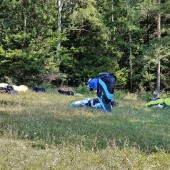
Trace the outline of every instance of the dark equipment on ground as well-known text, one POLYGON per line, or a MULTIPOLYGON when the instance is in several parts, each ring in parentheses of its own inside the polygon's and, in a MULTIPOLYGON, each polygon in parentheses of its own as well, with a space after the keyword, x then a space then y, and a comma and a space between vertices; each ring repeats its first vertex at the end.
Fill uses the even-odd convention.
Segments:
POLYGON ((0 87, 1 94, 2 93, 13 94, 17 94, 19 93, 15 90, 14 89, 12 85, 8 85, 5 87, 0 87))
POLYGON ((59 94, 70 95, 74 95, 74 92, 72 91, 67 91, 59 89, 60 90, 57 90, 59 94))
POLYGON ((45 92, 45 89, 40 87, 35 86, 34 88, 33 86, 33 91, 38 92, 45 92))

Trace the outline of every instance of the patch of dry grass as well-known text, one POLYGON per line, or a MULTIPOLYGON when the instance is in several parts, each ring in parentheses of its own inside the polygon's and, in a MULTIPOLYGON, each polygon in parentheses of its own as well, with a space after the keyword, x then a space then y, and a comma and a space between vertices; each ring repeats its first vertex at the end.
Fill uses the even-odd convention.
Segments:
POLYGON ((39 169, 43 170, 53 169, 78 170, 76 169, 101 170, 105 169, 110 170, 117 169, 121 170, 132 169, 144 169, 157 170, 161 169, 168 170, 170 166, 170 156, 164 152, 154 153, 150 154, 146 154, 141 152, 135 148, 132 148, 125 145, 122 149, 118 148, 113 142, 113 145, 101 150, 95 151, 86 150, 78 146, 74 147, 70 145, 71 146, 64 147, 63 145, 50 147, 42 148, 33 147, 33 142, 29 141, 14 140, 6 138, 1 138, 0 141, 1 148, 0 149, 0 161, 1 159, 0 169, 12 170, 39 169))

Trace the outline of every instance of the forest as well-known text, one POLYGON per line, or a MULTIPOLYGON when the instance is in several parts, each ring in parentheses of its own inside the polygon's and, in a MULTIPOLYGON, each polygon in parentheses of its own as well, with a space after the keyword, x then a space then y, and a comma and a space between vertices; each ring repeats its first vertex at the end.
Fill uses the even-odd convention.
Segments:
POLYGON ((166 0, 1 0, 0 5, 0 81, 6 83, 31 85, 35 84, 50 83, 56 85, 64 84, 75 87, 83 84, 87 82, 89 78, 94 77, 100 72, 109 72, 114 73, 117 77, 117 89, 124 89, 133 92, 143 89, 150 91, 155 89, 162 91, 170 88, 170 9, 170 1, 166 0))

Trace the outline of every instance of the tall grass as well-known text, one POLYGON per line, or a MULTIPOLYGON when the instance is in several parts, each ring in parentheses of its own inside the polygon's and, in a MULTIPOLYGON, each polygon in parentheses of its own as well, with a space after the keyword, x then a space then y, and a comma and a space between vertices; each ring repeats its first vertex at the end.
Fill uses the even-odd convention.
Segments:
POLYGON ((170 125, 169 121, 170 117, 170 113, 168 110, 150 109, 145 107, 145 103, 141 100, 136 100, 128 99, 120 94, 117 100, 119 105, 114 107, 112 113, 104 113, 99 110, 84 108, 76 108, 68 106, 72 101, 81 100, 84 96, 70 96, 60 95, 55 92, 38 93, 30 92, 17 95, 0 94, 0 147, 0 169, 170 169, 170 125))

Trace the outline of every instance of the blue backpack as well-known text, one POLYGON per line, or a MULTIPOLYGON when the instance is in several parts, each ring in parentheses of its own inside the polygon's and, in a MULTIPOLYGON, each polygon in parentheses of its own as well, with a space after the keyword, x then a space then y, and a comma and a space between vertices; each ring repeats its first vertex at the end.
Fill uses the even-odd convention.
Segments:
POLYGON ((112 108, 111 103, 112 97, 113 99, 114 91, 117 79, 115 75, 111 73, 103 72, 101 73, 99 73, 97 77, 94 78, 89 80, 88 83, 88 87, 91 89, 93 89, 97 90, 97 96, 100 103, 103 111, 106 111, 111 112, 112 108))

